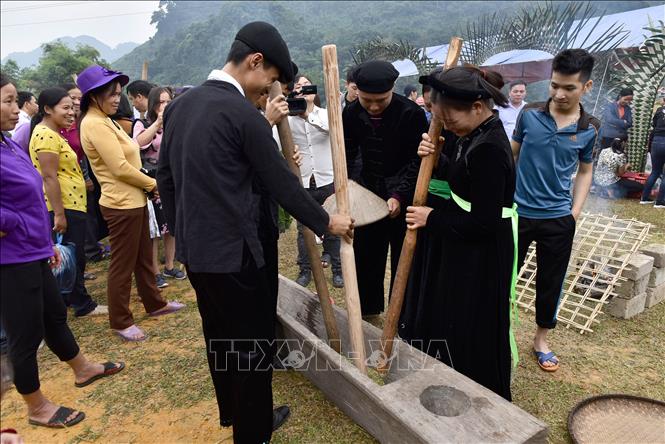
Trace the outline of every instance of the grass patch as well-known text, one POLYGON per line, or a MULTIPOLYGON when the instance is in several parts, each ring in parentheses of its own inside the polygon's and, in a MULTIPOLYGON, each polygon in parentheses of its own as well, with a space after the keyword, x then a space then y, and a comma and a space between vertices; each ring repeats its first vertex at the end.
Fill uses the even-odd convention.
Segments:
POLYGON ((162 379, 170 379, 170 384, 163 386, 163 393, 169 404, 173 407, 191 407, 205 400, 213 399, 215 395, 212 384, 209 380, 209 373, 205 350, 201 349, 186 354, 170 352, 162 357, 160 370, 162 379))
POLYGON ((78 444, 84 442, 94 442, 98 440, 102 435, 99 430, 94 430, 91 426, 87 425, 89 426, 85 426, 84 430, 73 438, 67 442, 70 444, 78 444))

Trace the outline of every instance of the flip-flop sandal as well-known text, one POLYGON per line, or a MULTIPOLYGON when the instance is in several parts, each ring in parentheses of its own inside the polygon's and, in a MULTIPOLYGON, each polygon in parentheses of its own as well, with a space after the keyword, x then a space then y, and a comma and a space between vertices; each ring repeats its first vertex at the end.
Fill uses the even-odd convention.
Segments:
POLYGON ((559 369, 559 361, 555 356, 554 352, 545 353, 533 350, 539 365, 542 370, 549 372, 554 372, 559 369), (545 362, 549 362, 555 365, 550 366, 544 366, 545 362))
POLYGON ((167 303, 167 305, 163 308, 154 312, 148 314, 148 316, 153 317, 157 317, 176 312, 180 310, 186 306, 178 301, 172 301, 167 303))
POLYGON ((47 423, 40 422, 29 418, 29 424, 32 425, 50 428, 65 428, 70 427, 79 423, 85 418, 85 413, 79 411, 78 415, 67 422, 67 418, 76 410, 66 407, 61 406, 54 414, 47 423))
POLYGON ((106 362, 102 364, 104 368, 104 372, 96 375, 90 378, 83 382, 79 383, 75 383, 76 388, 81 388, 91 384, 99 379, 113 375, 121 371, 125 368, 124 362, 118 362, 117 364, 112 362, 106 362))
POLYGON ((147 335, 139 328, 135 325, 123 330, 113 330, 115 334, 119 336, 124 340, 128 342, 139 342, 143 341, 147 339, 147 335), (144 336, 140 338, 134 338, 134 336, 142 334, 144 336))

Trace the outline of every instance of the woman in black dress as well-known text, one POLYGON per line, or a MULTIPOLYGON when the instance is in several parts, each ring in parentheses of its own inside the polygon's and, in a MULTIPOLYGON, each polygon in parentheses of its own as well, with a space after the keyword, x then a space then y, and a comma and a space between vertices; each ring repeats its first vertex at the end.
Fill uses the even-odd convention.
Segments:
MULTIPOLYGON (((399 336, 510 401, 511 350, 516 363, 517 358, 511 328, 511 302, 515 271, 516 214, 513 202, 515 171, 510 145, 493 105, 505 106, 508 100, 499 90, 504 85, 500 74, 465 65, 422 77, 419 81, 432 87, 433 112, 444 122, 447 138, 430 189, 428 207, 408 207, 406 216, 409 229, 422 228, 406 295, 406 301, 399 336)), ((424 134, 418 153, 423 157, 432 154, 434 146, 424 134)))

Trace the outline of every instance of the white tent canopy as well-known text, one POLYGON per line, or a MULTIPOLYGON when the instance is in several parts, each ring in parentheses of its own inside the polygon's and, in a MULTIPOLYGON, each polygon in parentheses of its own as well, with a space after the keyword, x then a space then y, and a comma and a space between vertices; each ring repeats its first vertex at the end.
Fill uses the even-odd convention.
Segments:
MULTIPOLYGON (((604 33, 615 23, 622 24, 627 37, 618 47, 624 48, 637 47, 644 41, 645 33, 643 28, 655 24, 660 20, 665 21, 665 4, 657 6, 612 14, 602 17, 596 26, 597 19, 590 19, 579 33, 573 47, 583 47, 584 40, 595 25, 596 27, 586 41, 593 42, 604 33)), ((490 57, 483 65, 484 66, 531 62, 552 59, 553 55, 543 51, 527 49, 520 49, 503 52, 490 57)), ((428 57, 439 64, 444 63, 448 48, 448 44, 426 47, 425 52, 428 57)), ((401 77, 417 75, 418 71, 412 60, 404 59, 393 62, 393 66, 399 71, 401 77)), ((577 24, 575 21, 572 28, 577 24)))

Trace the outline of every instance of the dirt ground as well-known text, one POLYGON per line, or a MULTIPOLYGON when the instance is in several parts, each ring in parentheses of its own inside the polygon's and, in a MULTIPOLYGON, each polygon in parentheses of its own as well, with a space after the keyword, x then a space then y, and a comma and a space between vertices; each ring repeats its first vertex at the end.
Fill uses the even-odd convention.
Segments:
MULTIPOLYGON (((3 399, 0 420, 2 428, 11 427, 17 429, 28 443, 78 443, 82 442, 121 443, 232 443, 231 430, 219 428, 217 407, 206 364, 200 322, 193 291, 188 281, 169 281, 170 286, 164 290, 165 297, 185 302, 187 306, 180 314, 153 319, 146 317, 134 292, 133 309, 138 325, 146 330, 150 338, 142 343, 124 343, 110 334, 107 318, 79 319, 70 317, 70 325, 85 354, 98 361, 123 360, 128 366, 122 373, 99 381, 86 388, 75 388, 72 372, 45 347, 39 351, 40 373, 44 393, 54 401, 84 411, 87 419, 71 429, 53 430, 28 425, 26 412, 19 395, 12 388, 3 399)), ((557 328, 552 336, 551 345, 563 364, 554 375, 541 371, 532 357, 530 341, 535 327, 532 313, 520 313, 521 323, 516 332, 520 354, 520 361, 512 388, 515 404, 546 422, 550 428, 549 441, 555 443, 571 442, 566 427, 567 414, 579 401, 593 395, 607 393, 626 393, 665 400, 665 381, 662 364, 665 360, 665 302, 629 320, 615 319, 603 314, 593 333, 581 335, 573 329, 557 328)), ((375 441, 325 398, 321 392, 298 372, 275 372, 274 385, 275 405, 288 404, 292 409, 292 418, 272 437, 275 443, 367 443, 375 441)), ((592 197, 586 208, 596 211, 614 211, 622 217, 632 217, 655 224, 653 239, 665 242, 665 212, 644 208, 632 202, 609 203, 592 197)), ((280 271, 287 277, 296 278, 295 223, 280 241, 280 271)), ((103 303, 106 298, 106 261, 89 267, 97 274, 97 280, 87 282, 89 290, 96 300, 103 303)), ((331 288, 336 303, 343 306, 343 292, 331 288)))

